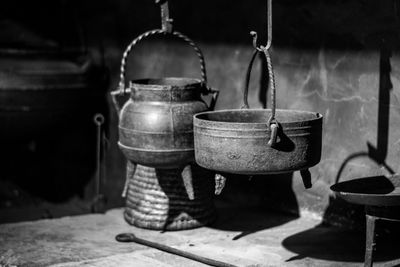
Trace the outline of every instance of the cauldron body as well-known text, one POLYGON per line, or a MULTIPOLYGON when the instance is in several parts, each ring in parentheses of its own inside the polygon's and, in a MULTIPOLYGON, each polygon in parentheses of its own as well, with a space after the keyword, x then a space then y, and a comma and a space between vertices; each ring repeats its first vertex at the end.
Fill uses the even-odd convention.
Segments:
POLYGON ((124 105, 120 112, 119 121, 119 147, 129 161, 147 166, 166 169, 182 167, 194 161, 193 128, 193 115, 200 112, 208 110, 208 106, 201 98, 201 92, 204 91, 203 84, 200 80, 185 78, 163 78, 159 79, 145 79, 132 81, 130 84, 131 97, 124 105))
POLYGON ((272 134, 267 122, 271 114, 271 110, 244 109, 240 110, 235 109, 200 113, 195 115, 194 120, 195 160, 198 164, 205 168, 220 172, 250 175, 280 173, 306 169, 317 164, 320 160, 322 140, 322 116, 318 113, 289 110, 276 110, 276 115, 279 125, 276 144, 272 147, 268 143, 272 134))

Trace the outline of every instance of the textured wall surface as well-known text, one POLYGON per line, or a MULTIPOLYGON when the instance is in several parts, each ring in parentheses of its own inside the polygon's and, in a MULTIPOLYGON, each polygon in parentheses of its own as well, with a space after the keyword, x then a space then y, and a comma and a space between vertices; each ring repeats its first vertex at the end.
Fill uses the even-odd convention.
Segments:
MULTIPOLYGON (((236 176, 230 177, 222 196, 241 203, 252 203, 297 213, 301 209, 314 211, 332 221, 340 221, 344 218, 356 217, 360 208, 346 205, 333 198, 329 186, 336 182, 380 173, 399 172, 400 153, 400 96, 399 15, 398 2, 390 0, 380 1, 353 0, 349 1, 295 1, 274 1, 273 62, 275 67, 277 88, 277 104, 278 108, 306 110, 318 112, 324 115, 322 161, 311 169, 313 188, 305 191, 298 173, 248 178, 236 176)), ((266 1, 208 1, 170 1, 171 11, 176 29, 188 35, 200 46, 205 55, 210 86, 219 89, 221 93, 216 109, 239 108, 242 103, 242 92, 245 73, 252 51, 250 30, 258 31, 261 41, 265 43, 266 1)), ((43 1, 33 4, 23 0, 9 2, 7 14, 47 36, 66 44, 78 39, 72 21, 79 21, 86 34, 86 44, 96 60, 102 60, 110 69, 110 91, 118 85, 119 65, 123 50, 131 40, 144 31, 159 27, 159 10, 150 0, 90 1, 43 1), (21 13, 17 5, 23 5, 28 9, 38 9, 31 15, 21 13)), ((191 49, 171 39, 153 39, 144 42, 134 48, 128 62, 128 79, 151 77, 176 76, 199 77, 198 60, 191 49)), ((110 144, 107 156, 107 195, 116 203, 122 203, 120 196, 124 182, 125 160, 116 145, 117 135, 117 116, 112 112, 110 131, 110 144)), ((249 98, 250 106, 260 108, 269 105, 267 75, 264 61, 258 60, 253 73, 249 98)))

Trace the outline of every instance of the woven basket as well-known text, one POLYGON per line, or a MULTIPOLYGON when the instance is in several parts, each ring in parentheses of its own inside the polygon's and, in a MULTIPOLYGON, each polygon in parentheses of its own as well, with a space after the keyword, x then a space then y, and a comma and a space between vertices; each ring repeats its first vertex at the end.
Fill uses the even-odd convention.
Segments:
POLYGON ((157 230, 181 230, 195 228, 205 225, 214 221, 216 217, 215 207, 213 202, 214 182, 212 173, 197 166, 191 166, 193 181, 194 200, 190 200, 184 186, 181 170, 172 169, 168 170, 155 169, 141 165, 134 165, 128 161, 127 168, 128 189, 126 196, 126 206, 124 214, 125 220, 130 224, 143 228, 157 230))

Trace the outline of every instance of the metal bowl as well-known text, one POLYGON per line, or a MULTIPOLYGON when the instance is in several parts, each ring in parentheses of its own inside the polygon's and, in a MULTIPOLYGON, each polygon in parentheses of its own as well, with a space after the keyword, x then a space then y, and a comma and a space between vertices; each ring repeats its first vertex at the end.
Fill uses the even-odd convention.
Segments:
POLYGON ((355 204, 370 206, 400 206, 400 175, 396 174, 391 176, 377 176, 361 178, 342 182, 332 185, 331 189, 337 197, 341 198, 346 201, 355 204))

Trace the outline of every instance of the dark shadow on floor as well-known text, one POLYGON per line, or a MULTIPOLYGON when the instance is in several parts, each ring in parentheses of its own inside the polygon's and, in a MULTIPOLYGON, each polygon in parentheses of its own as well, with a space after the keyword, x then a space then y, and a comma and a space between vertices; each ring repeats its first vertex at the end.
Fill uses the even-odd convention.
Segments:
MULTIPOLYGON (((332 261, 355 262, 364 262, 365 236, 364 231, 347 230, 321 224, 316 227, 291 236, 283 240, 282 245, 287 249, 299 255, 286 260, 287 262, 291 262, 308 257, 332 261)), ((392 222, 379 222, 387 226, 378 231, 377 244, 377 249, 374 255, 374 261, 386 261, 400 258, 400 232, 396 229, 397 225, 392 222)))
POLYGON ((293 173, 286 174, 255 176, 250 179, 249 177, 237 175, 228 175, 226 185, 220 196, 216 199, 218 217, 216 222, 209 227, 228 231, 237 231, 241 233, 234 237, 233 241, 256 232, 281 225, 299 217, 299 209, 297 200, 292 189, 292 185, 293 173))
POLYGON ((225 231, 240 231, 241 233, 235 236, 232 240, 237 240, 243 237, 257 232, 262 230, 279 226, 297 218, 298 216, 273 212, 266 210, 264 212, 260 212, 260 209, 256 207, 251 208, 245 207, 224 207, 222 208, 218 208, 218 218, 216 222, 210 226, 213 228, 221 229, 225 231))

